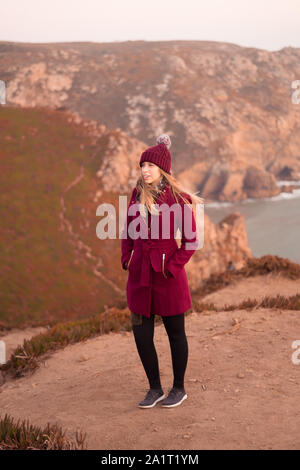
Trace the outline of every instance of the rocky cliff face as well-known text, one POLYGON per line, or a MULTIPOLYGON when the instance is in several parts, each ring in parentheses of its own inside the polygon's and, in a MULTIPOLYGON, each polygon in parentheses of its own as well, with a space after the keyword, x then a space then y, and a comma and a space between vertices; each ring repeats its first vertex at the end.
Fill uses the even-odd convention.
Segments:
MULTIPOLYGON (((154 144, 155 137, 162 132, 168 132, 172 139, 173 172, 194 191, 198 191, 208 200, 232 201, 279 194, 280 190, 276 183, 277 179, 299 179, 300 163, 299 105, 292 103, 292 81, 300 78, 300 50, 288 47, 274 52, 242 47, 233 44, 204 41, 169 41, 159 42, 130 41, 121 43, 81 43, 27 44, 0 42, 0 77, 7 85, 7 105, 65 107, 82 117, 94 119, 112 129, 118 128, 135 139, 136 151, 143 150, 138 141, 145 143, 145 147, 154 144)), ((123 178, 134 176, 131 165, 123 178)))
POLYGON ((200 285, 201 281, 208 278, 210 275, 225 271, 230 266, 231 269, 238 269, 242 268, 247 258, 253 256, 249 247, 244 217, 239 213, 232 213, 226 217, 218 224, 214 224, 206 214, 204 214, 204 244, 202 249, 196 251, 186 266, 186 270, 190 274, 189 279, 191 290, 200 285))
POLYGON ((125 194, 130 192, 134 186, 140 174, 139 159, 141 154, 145 147, 143 143, 134 138, 131 138, 120 130, 116 131, 108 131, 108 142, 100 163, 96 176, 100 179, 102 191, 111 192, 116 192, 119 194, 125 194))

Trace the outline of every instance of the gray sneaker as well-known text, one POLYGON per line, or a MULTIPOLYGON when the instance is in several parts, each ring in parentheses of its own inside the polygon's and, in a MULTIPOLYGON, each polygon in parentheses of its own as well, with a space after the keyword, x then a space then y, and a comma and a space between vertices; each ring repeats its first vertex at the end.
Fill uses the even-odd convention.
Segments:
POLYGON ((154 407, 157 403, 165 398, 165 396, 163 390, 156 389, 152 389, 150 388, 147 393, 145 399, 139 403, 139 407, 142 408, 149 408, 154 407))
POLYGON ((162 406, 163 407, 175 407, 181 404, 187 397, 187 395, 184 389, 180 389, 173 387, 170 391, 168 397, 163 401, 162 406))

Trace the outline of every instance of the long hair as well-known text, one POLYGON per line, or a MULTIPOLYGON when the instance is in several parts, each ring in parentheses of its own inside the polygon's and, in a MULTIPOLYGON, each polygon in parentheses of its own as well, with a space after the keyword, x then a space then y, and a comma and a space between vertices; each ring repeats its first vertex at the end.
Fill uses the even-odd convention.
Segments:
MULTIPOLYGON (((190 202, 186 199, 182 193, 188 194, 191 198, 192 202, 192 209, 195 216, 195 209, 193 205, 198 203, 203 204, 205 200, 201 197, 196 195, 198 193, 192 193, 186 188, 172 175, 159 168, 161 174, 164 179, 170 186, 170 188, 176 202, 179 203, 179 197, 186 204, 190 205, 190 202)), ((146 206, 147 210, 151 213, 151 205, 155 204, 155 198, 156 192, 155 187, 150 183, 145 182, 144 178, 140 176, 137 181, 136 188, 137 186, 137 195, 139 195, 139 200, 142 207, 146 206)))

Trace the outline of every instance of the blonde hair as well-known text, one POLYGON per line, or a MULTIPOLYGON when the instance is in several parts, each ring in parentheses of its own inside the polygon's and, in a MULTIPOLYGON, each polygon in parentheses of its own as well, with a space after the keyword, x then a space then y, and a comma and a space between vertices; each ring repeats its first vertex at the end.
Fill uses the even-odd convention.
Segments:
MULTIPOLYGON (((196 194, 198 193, 192 193, 188 190, 172 175, 166 172, 159 167, 160 173, 163 177, 169 184, 172 193, 176 202, 179 203, 179 197, 186 204, 190 205, 190 202, 184 197, 182 193, 189 195, 192 201, 192 210, 195 216, 195 210, 193 205, 198 203, 202 204, 204 203, 204 199, 196 194)), ((143 209, 145 205, 147 209, 151 214, 151 205, 156 203, 155 202, 156 191, 154 187, 151 183, 146 183, 142 176, 140 176, 137 181, 136 188, 137 186, 137 195, 139 195, 139 200, 143 207, 143 209)))

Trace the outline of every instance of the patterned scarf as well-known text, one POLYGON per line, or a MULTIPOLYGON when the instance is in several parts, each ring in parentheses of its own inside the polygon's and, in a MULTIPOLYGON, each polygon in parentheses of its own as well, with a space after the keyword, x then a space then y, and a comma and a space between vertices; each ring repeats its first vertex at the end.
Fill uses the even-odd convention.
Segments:
POLYGON ((156 194, 155 195, 155 199, 157 199, 166 186, 168 182, 166 178, 163 175, 157 185, 154 185, 154 190, 156 194))
MULTIPOLYGON (((153 185, 153 189, 155 193, 154 195, 154 199, 157 200, 162 192, 168 184, 168 180, 163 176, 162 176, 159 181, 156 185, 153 185)), ((138 194, 136 198, 139 202, 140 200, 140 195, 138 194)))

